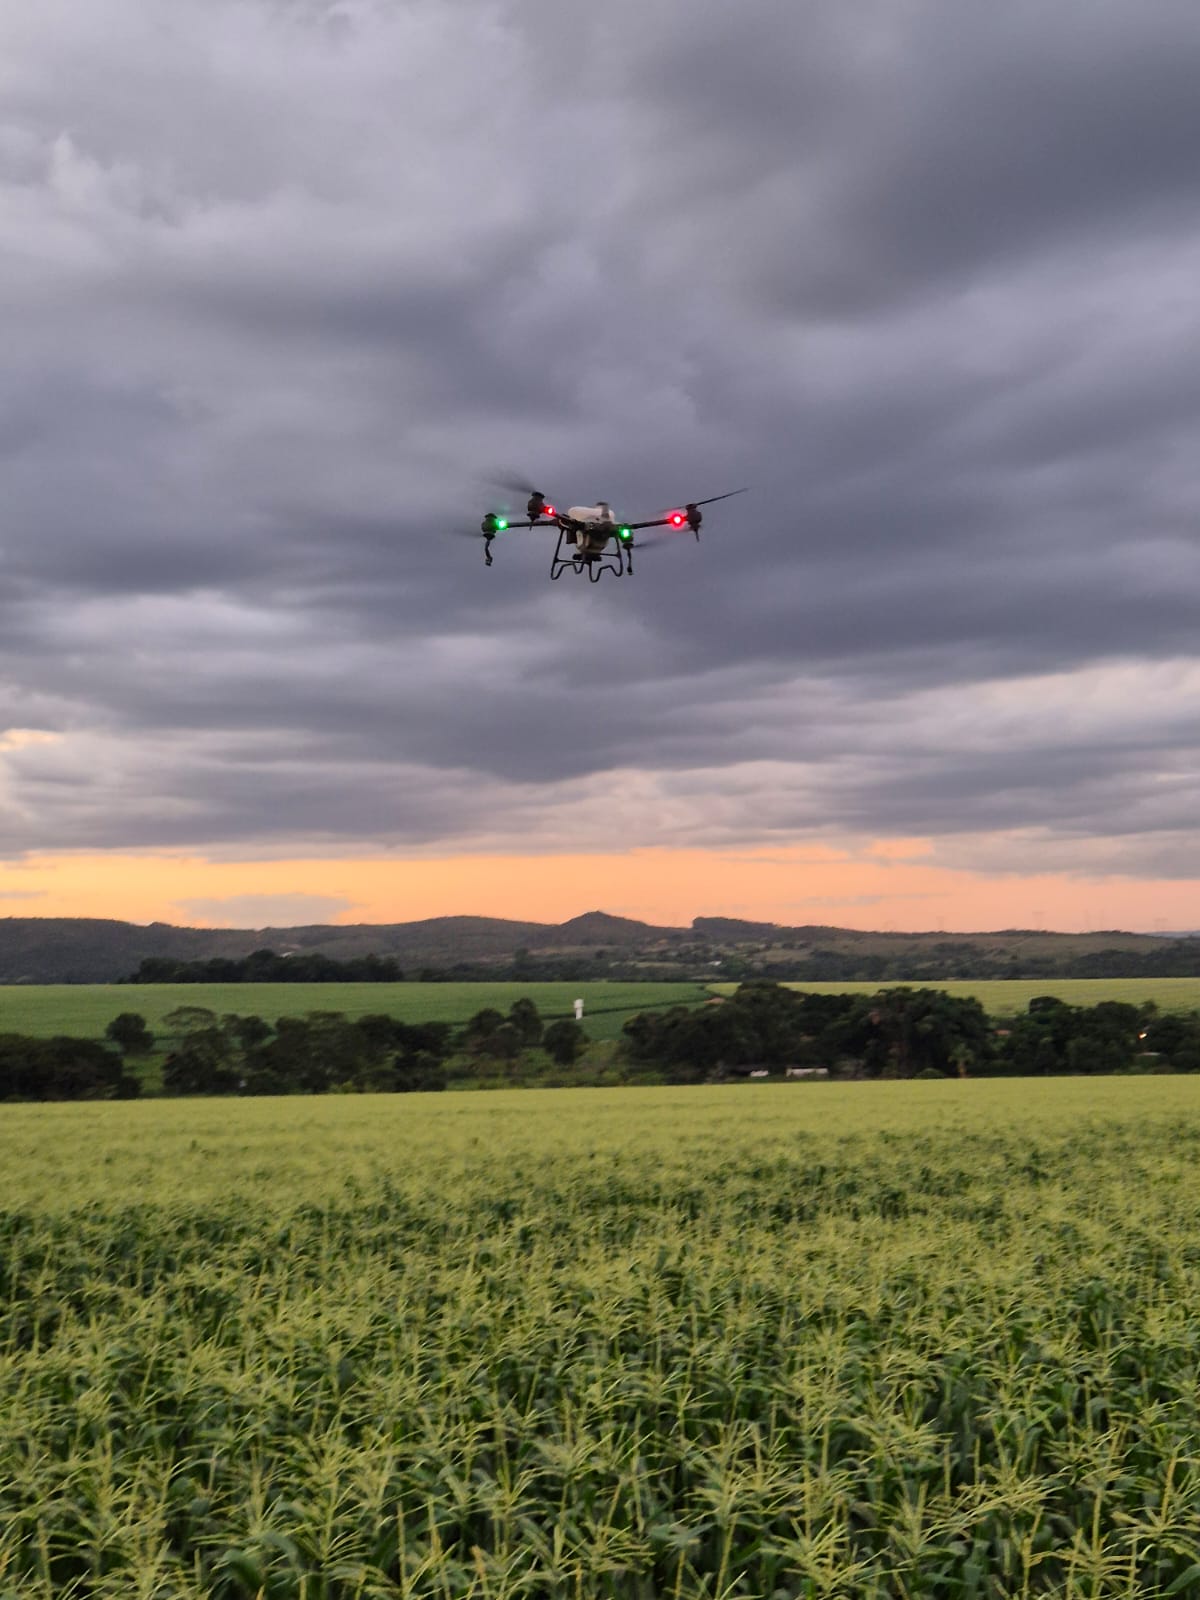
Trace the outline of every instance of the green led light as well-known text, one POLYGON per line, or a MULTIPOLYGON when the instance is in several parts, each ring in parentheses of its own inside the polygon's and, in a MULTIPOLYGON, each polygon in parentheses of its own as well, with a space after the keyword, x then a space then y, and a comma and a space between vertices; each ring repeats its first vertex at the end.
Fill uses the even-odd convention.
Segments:
POLYGON ((497 531, 502 531, 508 528, 507 520, 501 517, 496 519, 496 525, 497 531))
POLYGON ((632 529, 624 526, 619 529, 619 536, 624 540, 630 539, 632 535, 632 529))

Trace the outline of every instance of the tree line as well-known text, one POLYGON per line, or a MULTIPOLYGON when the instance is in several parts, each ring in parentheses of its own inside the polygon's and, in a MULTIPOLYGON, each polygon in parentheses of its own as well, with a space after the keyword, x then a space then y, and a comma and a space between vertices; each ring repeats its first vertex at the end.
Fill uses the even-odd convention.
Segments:
MULTIPOLYGON (((791 955, 788 950, 697 942, 654 953, 657 974, 707 979, 718 966, 722 978, 734 981, 820 982, 867 981, 885 987, 901 982, 926 984, 955 979, 1190 977, 1200 975, 1200 937, 1161 941, 1145 952, 1113 947, 1072 954, 1037 954, 987 950, 971 940, 949 938, 917 949, 905 946, 890 954, 817 946, 791 955)), ((283 955, 265 947, 245 957, 215 957, 189 960, 158 956, 146 957, 122 983, 401 982, 406 976, 394 958, 375 955, 339 959, 308 950, 283 955)), ((612 980, 637 981, 646 979, 645 952, 618 952, 597 948, 581 955, 542 954, 519 948, 510 959, 423 965, 409 976, 420 982, 507 981, 526 982, 612 980)))
POLYGON ((513 1062, 525 1051, 541 1047, 557 1062, 573 1061, 586 1043, 582 1028, 572 1021, 558 1020, 545 1027, 532 999, 515 1000, 507 1015, 491 1008, 479 1012, 462 1028, 446 1022, 406 1023, 381 1013, 351 1020, 336 1012, 313 1012, 304 1017, 282 1017, 272 1026, 259 1017, 217 1016, 202 1008, 181 1008, 164 1019, 175 1028, 178 1040, 163 1062, 163 1092, 179 1095, 437 1091, 447 1087, 446 1062, 453 1055, 464 1055, 486 1069, 487 1064, 513 1062))
POLYGON ((944 982, 950 980, 1010 980, 1191 977, 1200 976, 1200 938, 1192 937, 1175 940, 1164 939, 1147 951, 1115 947, 1071 953, 1032 953, 1000 949, 991 951, 968 939, 946 939, 925 947, 899 947, 893 954, 820 946, 792 955, 785 951, 753 952, 744 948, 727 954, 717 949, 723 976, 735 980, 762 978, 773 981, 803 983, 865 981, 881 985, 944 982))
MULTIPOLYGON (((233 1095, 440 1090, 453 1083, 536 1082, 555 1071, 557 1081, 704 1083, 795 1068, 825 1068, 831 1076, 873 1079, 1006 1075, 1100 1074, 1139 1071, 1200 1072, 1200 1013, 1160 1015, 1154 1006, 1108 1001, 1089 1007, 1072 1006, 1050 996, 1032 1000, 1026 1012, 999 1027, 977 1001, 934 989, 892 988, 868 996, 803 993, 760 980, 744 984, 729 999, 642 1013, 626 1022, 614 1062, 589 1070, 586 1034, 568 1018, 545 1023, 532 999, 518 998, 506 1013, 486 1007, 461 1026, 445 1022, 407 1023, 381 1013, 352 1020, 334 1011, 275 1021, 184 1005, 163 1018, 171 1040, 160 1066, 166 1095, 233 1095)), ((49 1039, 0 1034, 0 1101, 133 1098, 142 1091, 136 1061, 149 1056, 159 1043, 140 1014, 125 1011, 107 1026, 104 1042, 61 1036, 49 1039)))
POLYGON ((129 1068, 125 1055, 95 1040, 60 1036, 39 1039, 8 1032, 0 1036, 0 1102, 135 1098, 141 1093, 141 1081, 129 1068))
POLYGON ((260 949, 243 958, 214 957, 196 960, 179 960, 163 957, 146 957, 134 973, 121 981, 130 984, 265 983, 402 982, 405 975, 393 958, 374 955, 338 960, 316 952, 277 953, 269 949, 260 949))
POLYGON ((1051 996, 1032 999, 1026 1013, 1001 1026, 985 1013, 979 1001, 930 988, 897 987, 869 995, 830 995, 791 990, 762 979, 745 983, 726 1001, 640 1014, 626 1024, 624 1034, 632 1060, 661 1066, 669 1081, 694 1082, 732 1070, 782 1070, 788 1066, 824 1067, 835 1075, 874 1078, 1110 1073, 1140 1070, 1200 1071, 1200 1013, 1159 1015, 1155 1006, 1106 1001, 1090 1007, 1073 1006, 1051 996))
POLYGON ((600 978, 622 982, 646 981, 651 960, 655 979, 750 981, 756 979, 795 983, 866 981, 883 987, 944 982, 950 980, 1050 980, 1059 979, 1200 977, 1200 938, 1165 940, 1146 952, 1116 947, 1072 954, 990 951, 967 940, 948 939, 927 947, 900 946, 893 954, 820 946, 794 954, 779 948, 699 944, 632 952, 600 948, 574 955, 516 952, 510 960, 495 959, 419 965, 409 976, 423 983, 593 981, 600 978))
MULTIPOLYGON (((452 1056, 464 1059, 468 1076, 495 1080, 530 1050, 540 1050, 549 1061, 563 1067, 576 1061, 588 1042, 581 1026, 564 1018, 544 1024, 532 999, 515 1000, 507 1014, 491 1008, 479 1011, 463 1027, 446 1022, 407 1023, 381 1013, 350 1020, 338 1012, 315 1012, 270 1023, 256 1015, 217 1014, 207 1008, 183 1005, 163 1018, 170 1045, 161 1062, 162 1092, 172 1096, 434 1091, 447 1087, 446 1063, 452 1056)), ((48 1040, 12 1034, 0 1036, 0 1101, 133 1098, 141 1094, 141 1079, 132 1068, 160 1044, 140 1014, 125 1011, 107 1025, 104 1041, 58 1037, 48 1040)))

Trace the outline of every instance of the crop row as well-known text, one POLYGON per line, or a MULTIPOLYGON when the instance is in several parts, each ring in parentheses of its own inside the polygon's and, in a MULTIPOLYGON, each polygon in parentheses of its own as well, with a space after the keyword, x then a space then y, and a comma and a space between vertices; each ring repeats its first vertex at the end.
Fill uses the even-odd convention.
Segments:
POLYGON ((262 1104, 8 1108, 0 1144, 13 1176, 0 1241, 0 1595, 349 1600, 353 1597, 642 1598, 1124 1596, 1197 1592, 1200 1185, 1193 1082, 849 1086, 807 1092, 647 1091, 366 1099, 262 1104))

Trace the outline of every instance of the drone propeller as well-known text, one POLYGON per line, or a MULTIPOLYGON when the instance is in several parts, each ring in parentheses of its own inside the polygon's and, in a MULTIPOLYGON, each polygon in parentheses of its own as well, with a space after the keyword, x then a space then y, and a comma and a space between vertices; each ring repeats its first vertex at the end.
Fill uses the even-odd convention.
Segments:
POLYGON ((543 517, 551 518, 555 517, 555 505, 549 502, 542 491, 533 487, 528 478, 520 475, 498 473, 492 475, 495 483, 506 490, 527 497, 526 514, 534 524, 543 517))
POLYGON ((692 509, 699 506, 716 502, 748 491, 749 485, 736 490, 726 492, 720 495, 687 503, 687 509, 692 509))
POLYGON ((499 472, 491 475, 492 479, 498 487, 527 498, 526 513, 531 521, 537 522, 542 517, 553 518, 555 514, 555 505, 549 501, 543 492, 533 486, 527 475, 499 472))
POLYGON ((540 493, 533 486, 528 476, 517 473, 505 472, 498 472, 489 475, 495 485, 508 491, 528 497, 540 493))
POLYGON ((747 491, 746 486, 737 490, 726 492, 720 495, 686 503, 683 510, 675 509, 666 514, 667 526, 680 529, 686 526, 699 540, 699 531, 703 521, 700 506, 713 503, 747 491))

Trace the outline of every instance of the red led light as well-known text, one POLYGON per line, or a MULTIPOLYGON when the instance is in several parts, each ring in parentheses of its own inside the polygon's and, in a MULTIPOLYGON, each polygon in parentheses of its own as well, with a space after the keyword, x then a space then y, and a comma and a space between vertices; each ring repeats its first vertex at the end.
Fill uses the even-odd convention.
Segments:
POLYGON ((545 505, 543 509, 545 515, 552 518, 555 514, 555 507, 552 505, 545 505))
POLYGON ((671 524, 677 527, 682 525, 686 519, 682 513, 674 512, 669 517, 671 524))

